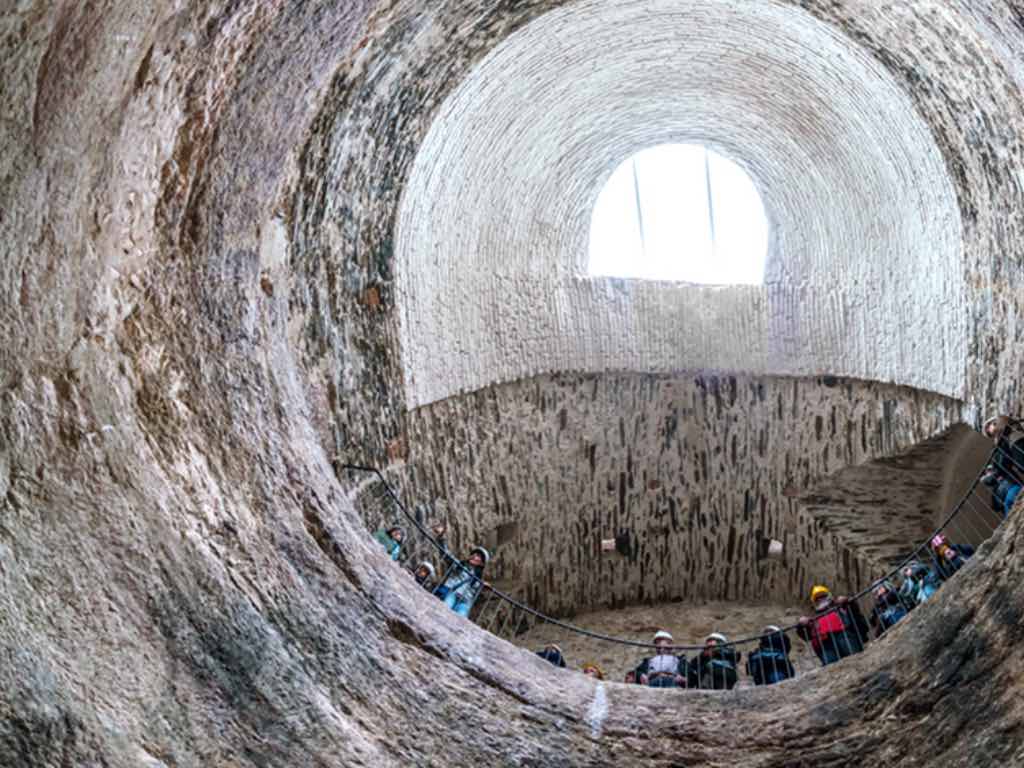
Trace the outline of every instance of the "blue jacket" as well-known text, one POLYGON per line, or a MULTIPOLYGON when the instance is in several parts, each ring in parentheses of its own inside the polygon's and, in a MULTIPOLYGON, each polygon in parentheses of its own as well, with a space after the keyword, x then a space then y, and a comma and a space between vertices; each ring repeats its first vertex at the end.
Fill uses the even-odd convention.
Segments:
POLYGON ((881 636, 888 629, 897 623, 908 614, 909 610, 902 602, 898 595, 891 593, 882 601, 876 601, 869 619, 870 624, 874 627, 876 638, 881 636))
POLYGON ((391 537, 388 530, 382 529, 374 532, 374 538, 384 545, 385 549, 390 556, 392 560, 398 560, 401 552, 402 544, 391 537))
POLYGON ((459 602, 473 604, 483 588, 482 576, 483 572, 483 567, 474 568, 457 560, 449 566, 445 579, 433 592, 443 599, 452 595, 456 595, 459 602))
POLYGON ((918 563, 913 568, 913 572, 909 578, 905 578, 900 588, 900 594, 915 605, 923 603, 936 592, 941 584, 941 579, 935 571, 922 564, 918 563))

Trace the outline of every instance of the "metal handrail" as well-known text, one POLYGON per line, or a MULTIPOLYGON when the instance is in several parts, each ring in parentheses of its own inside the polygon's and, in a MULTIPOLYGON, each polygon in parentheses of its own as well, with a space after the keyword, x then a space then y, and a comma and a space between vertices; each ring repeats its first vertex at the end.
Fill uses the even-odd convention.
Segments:
MULTIPOLYGON (((585 637, 624 646, 648 649, 657 647, 651 642, 637 641, 596 632, 546 615, 493 587, 464 566, 459 558, 433 537, 407 508, 379 468, 345 464, 342 469, 374 474, 406 518, 431 544, 447 562, 456 564, 484 589, 513 607, 544 622, 585 637)), ((989 455, 982 469, 946 518, 933 533, 929 536, 898 565, 885 575, 872 580, 868 586, 849 598, 849 602, 855 602, 871 592, 878 583, 895 577, 924 550, 935 537, 941 534, 959 514, 977 488, 981 479, 1001 449, 997 443, 989 455)), ((730 641, 724 645, 728 647, 756 642, 780 633, 785 634, 801 626, 799 622, 779 627, 779 633, 760 634, 730 641)), ((670 645, 672 651, 702 651, 706 647, 702 645, 670 645)), ((1024 427, 1020 421, 1011 418, 1010 423, 1020 427, 1024 427)))

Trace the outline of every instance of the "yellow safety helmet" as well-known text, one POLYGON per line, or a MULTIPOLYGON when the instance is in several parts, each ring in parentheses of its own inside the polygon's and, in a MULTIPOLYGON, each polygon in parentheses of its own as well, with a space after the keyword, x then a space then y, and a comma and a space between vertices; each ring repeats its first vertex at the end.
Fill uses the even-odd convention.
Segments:
POLYGON ((824 597, 831 596, 831 592, 826 586, 820 585, 816 585, 812 587, 810 595, 810 600, 812 603, 816 602, 819 598, 824 597))

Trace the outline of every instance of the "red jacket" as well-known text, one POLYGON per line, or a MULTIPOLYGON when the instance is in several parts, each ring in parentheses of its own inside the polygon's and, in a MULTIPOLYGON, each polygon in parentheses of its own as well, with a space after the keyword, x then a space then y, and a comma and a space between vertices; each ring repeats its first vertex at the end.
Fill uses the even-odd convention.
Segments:
POLYGON ((824 639, 835 633, 841 633, 845 630, 848 637, 854 648, 862 648, 868 637, 868 626, 856 602, 851 601, 842 606, 831 606, 823 612, 816 615, 808 626, 801 626, 797 627, 797 633, 802 639, 810 641, 816 653, 820 651, 824 639))

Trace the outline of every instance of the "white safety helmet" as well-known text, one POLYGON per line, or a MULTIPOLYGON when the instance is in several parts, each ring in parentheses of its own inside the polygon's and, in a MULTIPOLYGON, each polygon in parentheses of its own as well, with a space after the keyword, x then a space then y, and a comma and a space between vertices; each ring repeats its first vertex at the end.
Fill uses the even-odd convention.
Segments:
POLYGON ((479 546, 475 546, 470 552, 470 557, 475 553, 479 553, 481 556, 485 565, 488 563, 490 555, 486 548, 479 546))
POLYGON ((664 639, 670 642, 674 642, 673 636, 668 632, 664 630, 659 630, 654 636, 653 640, 656 644, 658 640, 664 639))
POLYGON ((990 437, 996 437, 999 429, 1003 426, 1003 418, 999 416, 988 418, 983 427, 983 434, 990 437))
POLYGON ((762 635, 770 635, 782 632, 781 631, 781 627, 774 625, 768 625, 762 629, 762 635))
POLYGON ((417 569, 426 568, 430 577, 432 578, 435 577, 436 573, 434 566, 428 562, 422 562, 417 569))
POLYGON ((714 640, 721 644, 727 644, 728 640, 726 636, 722 634, 718 633, 712 633, 705 638, 705 644, 710 640, 714 640))

